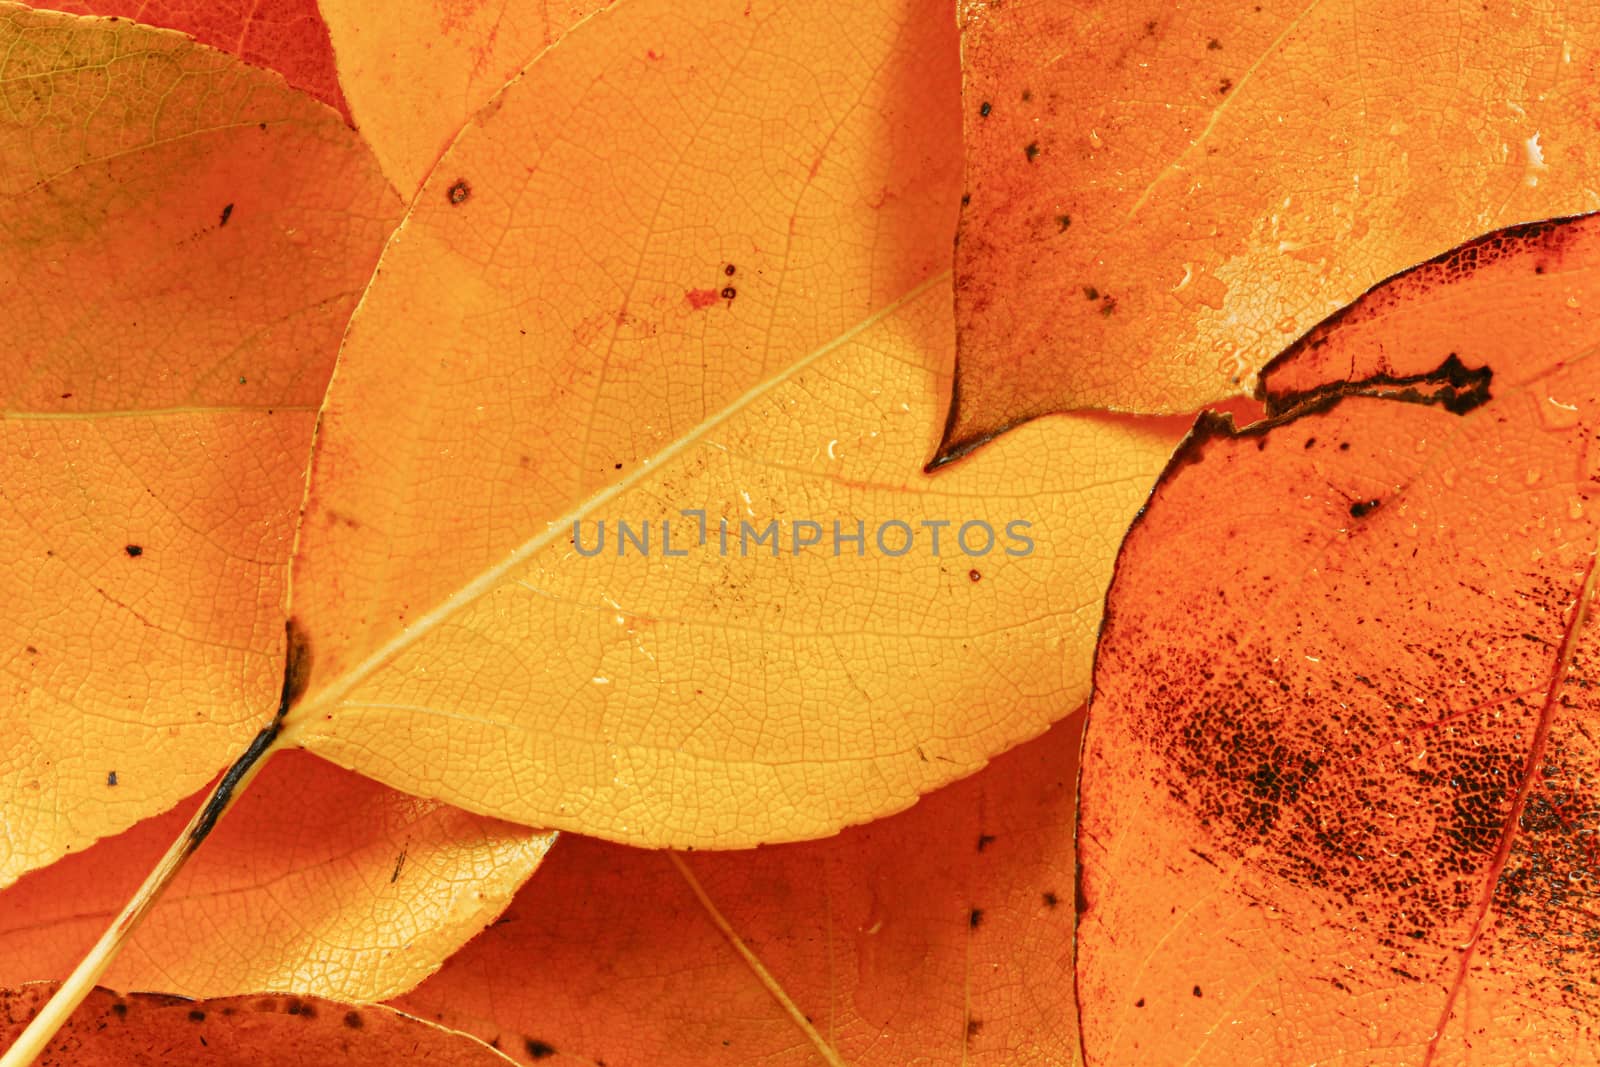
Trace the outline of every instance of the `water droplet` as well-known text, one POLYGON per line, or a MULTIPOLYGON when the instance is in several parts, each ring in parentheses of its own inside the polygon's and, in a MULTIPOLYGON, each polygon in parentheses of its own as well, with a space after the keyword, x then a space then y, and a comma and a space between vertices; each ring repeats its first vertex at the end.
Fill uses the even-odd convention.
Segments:
POLYGON ((1524 479, 1525 485, 1530 486, 1537 485, 1543 473, 1537 469, 1531 468, 1526 473, 1524 479))
POLYGON ((1583 518, 1584 508, 1584 504, 1582 499, 1577 496, 1570 496, 1568 502, 1568 512, 1569 518, 1576 520, 1583 518))

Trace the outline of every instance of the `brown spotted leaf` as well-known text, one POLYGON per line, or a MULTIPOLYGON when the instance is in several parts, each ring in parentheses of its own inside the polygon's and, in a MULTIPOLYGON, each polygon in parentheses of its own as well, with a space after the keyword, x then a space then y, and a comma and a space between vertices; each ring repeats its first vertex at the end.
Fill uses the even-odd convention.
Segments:
MULTIPOLYGON (((316 1067, 385 1067, 425 1063, 433 1067, 492 1067, 509 1061, 480 1041, 381 1006, 358 1008, 316 998, 272 994, 197 1001, 157 994, 122 995, 97 987, 35 1063, 40 1067, 316 1067)), ((0 991, 0 1049, 7 1047, 48 998, 52 985, 38 984, 0 991)))
POLYGON ((1588 217, 1497 232, 1386 283, 1316 330, 1263 374, 1271 421, 1237 432, 1218 420, 1201 420, 1123 545, 1099 650, 1081 790, 1079 991, 1089 1064, 1595 1064, 1598 850, 1599 631, 1586 623, 1600 523, 1600 367, 1592 356, 1600 334, 1600 218, 1588 217))
POLYGON ((1600 59, 1600 21, 1591 7, 1421 0, 1400 5, 1346 0, 1207 0, 1175 6, 1163 0, 1006 4, 972 0, 962 5, 967 190, 958 253, 959 384, 943 449, 947 456, 1043 412, 1085 407, 1177 412, 1250 390, 1257 370, 1289 341, 1384 277, 1495 227, 1595 208, 1595 68, 1600 59))

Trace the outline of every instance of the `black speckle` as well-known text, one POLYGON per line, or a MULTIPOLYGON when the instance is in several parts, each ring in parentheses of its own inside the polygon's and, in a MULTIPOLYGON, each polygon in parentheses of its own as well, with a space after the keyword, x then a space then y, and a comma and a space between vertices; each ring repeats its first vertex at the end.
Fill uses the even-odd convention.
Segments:
POLYGON ((1223 47, 1217 38, 1212 38, 1208 40, 1207 47, 1208 50, 1219 50, 1223 47))
POLYGON ((1233 87, 1233 81, 1228 78, 1223 78, 1219 83, 1217 91, 1219 95, 1226 95, 1233 87))
POLYGON ((1084 286, 1083 291, 1084 295, 1087 300, 1092 301, 1098 300, 1100 296, 1099 292, 1094 286, 1084 286))
POLYGON ((1036 158, 1040 152, 1040 148, 1037 142, 1031 142, 1023 148, 1028 162, 1032 163, 1036 158))
POLYGON ((257 124, 259 130, 265 132, 268 128, 266 122, 261 122, 257 124))
POLYGON ((1021 100, 1025 102, 1031 101, 1032 97, 1031 89, 1024 89, 1021 94, 1021 100))
POLYGON ((724 267, 724 274, 729 277, 732 277, 736 272, 736 267, 734 264, 730 263, 724 267))
POLYGON ((974 929, 978 928, 981 924, 983 917, 983 910, 976 908, 971 908, 969 912, 969 928, 974 929))
POLYGON ((546 1042, 528 1037, 525 1041, 525 1048, 529 1056, 536 1061, 555 1055, 556 1049, 546 1042))
POLYGON ((226 225, 230 218, 234 208, 234 203, 228 203, 222 209, 220 215, 219 228, 226 225))
POLYGON ((1140 997, 1135 1003, 1135 1008, 1143 1008, 1146 1002, 1144 997, 1140 997))
POLYGON ((343 1020, 344 1026, 351 1029, 362 1029, 364 1025, 364 1021, 360 1012, 351 1010, 345 1013, 343 1020))
POLYGON ((619 470, 623 470, 623 464, 620 462, 614 464, 614 469, 619 470))
POLYGON ((1071 226, 1071 220, 1070 215, 1062 214, 1055 217, 1059 227, 1059 231, 1064 232, 1071 226))
POLYGON ((1200 985, 1195 985, 1192 991, 1192 995, 1197 998, 1204 997, 1200 985))
POLYGON ((1350 504, 1349 513, 1353 518, 1362 518, 1382 505, 1378 498, 1365 501, 1360 501, 1350 504))
POLYGON ((202 1022, 206 1020, 206 1014, 204 1010, 195 1009, 188 1012, 188 1017, 191 1021, 202 1022))
POLYGON ((1534 271, 1535 275, 1541 275, 1545 273, 1545 266, 1543 263, 1535 264, 1534 271))
MULTIPOLYGON (((975 583, 980 581, 982 576, 978 570, 974 569, 968 571, 969 580, 975 583)), ((992 837, 987 839, 992 841, 992 837)))
POLYGON ((1339 446, 1339 451, 1349 451, 1351 447, 1350 442, 1342 442, 1339 446))
POLYGON ((731 300, 737 296, 737 291, 733 286, 723 287, 720 294, 724 299, 731 300))
POLYGON ((313 1005, 298 998, 290 998, 285 1010, 288 1014, 309 1019, 315 1018, 316 1011, 313 1005))
POLYGON ((1146 36, 1153 36, 1157 33, 1158 24, 1156 21, 1152 20, 1145 23, 1146 36))
POLYGON ((125 545, 125 553, 131 558, 136 558, 142 555, 144 550, 142 546, 135 544, 129 544, 125 545))
MULTIPOLYGON (((977 842, 977 851, 981 853, 996 839, 993 835, 980 833, 977 842)), ((971 574, 976 575, 976 570, 971 574)))
POLYGON ((128 1011, 128 1007, 126 1003, 122 1001, 118 1001, 112 1005, 112 1012, 120 1018, 126 1018, 128 1011))
POLYGON ((116 770, 108 771, 106 782, 108 787, 114 787, 118 785, 118 776, 116 770))
POLYGON ((447 198, 452 205, 460 205, 469 199, 472 191, 468 182, 464 179, 458 179, 447 189, 447 198))
POLYGON ((976 1037, 982 1031, 982 1021, 974 1018, 969 1018, 966 1027, 966 1031, 968 1038, 976 1037))
POLYGON ((1056 908, 1059 903, 1059 899, 1056 893, 1052 891, 1047 891, 1042 894, 1042 899, 1046 907, 1052 909, 1056 908))
POLYGON ((980 117, 988 117, 992 111, 992 106, 990 102, 985 101, 980 106, 979 111, 980 117))
POLYGON ((1317 440, 1314 436, 1307 438, 1304 444, 1304 448, 1309 449, 1315 446, 1317 440))

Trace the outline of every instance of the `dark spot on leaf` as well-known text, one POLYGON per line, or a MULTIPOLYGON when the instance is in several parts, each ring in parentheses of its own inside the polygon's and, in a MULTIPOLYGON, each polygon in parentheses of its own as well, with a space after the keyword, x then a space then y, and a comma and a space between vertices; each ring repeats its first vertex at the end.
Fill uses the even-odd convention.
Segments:
POLYGON ((133 544, 126 544, 125 551, 128 556, 132 558, 136 558, 142 555, 144 550, 141 545, 133 544))
POLYGON ((724 267, 724 274, 729 277, 732 277, 736 272, 736 267, 734 264, 730 263, 724 267))
POLYGON ((1355 518, 1362 518, 1374 510, 1381 506, 1381 501, 1377 499, 1372 499, 1365 501, 1359 501, 1351 504, 1349 508, 1349 514, 1355 518))
POLYGON ((1052 891, 1047 891, 1042 894, 1042 899, 1047 908, 1053 909, 1057 907, 1059 903, 1059 899, 1056 893, 1052 891))
POLYGON ((1304 444, 1304 448, 1309 449, 1315 446, 1317 440, 1314 436, 1307 438, 1304 444))
POLYGON ((360 1012, 351 1010, 346 1012, 343 1018, 343 1023, 345 1027, 352 1029, 361 1029, 364 1025, 364 1021, 360 1012))
POLYGON ((197 1009, 193 1009, 188 1012, 188 1017, 191 1021, 200 1022, 205 1021, 206 1017, 205 1011, 197 1009))
POLYGON ((525 1048, 529 1056, 535 1060, 545 1059, 556 1054, 556 1049, 551 1045, 543 1041, 527 1037, 525 1041, 525 1048))
POLYGON ((992 106, 990 102, 985 101, 980 105, 979 112, 981 117, 988 117, 992 111, 992 106))
POLYGON ((313 1005, 298 998, 290 998, 285 1010, 288 1014, 309 1019, 315 1018, 316 1012, 313 1005))
POLYGON ((1351 446, 1349 442, 1342 442, 1339 446, 1339 451, 1349 451, 1351 446))
POLYGON ((452 205, 460 205, 471 197, 471 187, 465 179, 458 179, 447 189, 447 198, 452 205))
POLYGON ((1219 50, 1223 47, 1217 38, 1212 38, 1208 40, 1207 47, 1208 50, 1219 50))
POLYGON ((723 299, 732 300, 737 296, 737 291, 733 286, 723 287, 720 294, 723 299))
POLYGON ((1023 148, 1027 159, 1031 163, 1035 160, 1040 151, 1040 148, 1037 142, 1031 142, 1023 148))
POLYGON ((230 218, 234 208, 234 204, 228 203, 222 209, 220 215, 219 228, 225 226, 230 218))
POLYGON ((1032 97, 1031 89, 1024 89, 1021 94, 1021 100, 1025 102, 1031 101, 1032 97))
POLYGON ((977 851, 981 853, 995 840, 994 835, 980 833, 977 842, 977 851))
POLYGON ((1083 291, 1084 295, 1087 300, 1092 301, 1098 300, 1100 295, 1097 289, 1092 286, 1084 286, 1083 291))
POLYGON ((1141 997, 1136 1001, 1135 1006, 1137 1008, 1143 1008, 1146 1002, 1145 998, 1141 997))
POLYGON ((116 770, 108 771, 106 782, 108 787, 114 787, 118 785, 118 778, 116 770))
POLYGON ((976 908, 971 908, 969 912, 969 928, 975 929, 979 927, 983 918, 983 910, 976 908))
POLYGON ((1059 227, 1059 232, 1063 232, 1069 228, 1071 224, 1071 219, 1069 215, 1062 214, 1055 217, 1059 227))
POLYGON ((976 1037, 982 1031, 982 1021, 974 1018, 969 1018, 966 1027, 966 1031, 968 1038, 976 1037))
POLYGON ((975 583, 981 580, 981 572, 975 569, 971 569, 968 573, 969 580, 975 583))
POLYGON ((1154 36, 1157 30, 1158 24, 1156 21, 1152 20, 1145 23, 1145 31, 1148 36, 1154 36))
POLYGON ((1234 82, 1228 78, 1224 78, 1219 82, 1218 91, 1219 95, 1226 95, 1232 89, 1234 82))
POLYGON ((1195 985, 1192 991, 1192 995, 1197 998, 1204 997, 1200 985, 1195 985))
POLYGON ((112 1012, 120 1018, 126 1018, 128 1011, 128 1007, 126 1003, 122 1001, 118 1001, 112 1004, 112 1012))

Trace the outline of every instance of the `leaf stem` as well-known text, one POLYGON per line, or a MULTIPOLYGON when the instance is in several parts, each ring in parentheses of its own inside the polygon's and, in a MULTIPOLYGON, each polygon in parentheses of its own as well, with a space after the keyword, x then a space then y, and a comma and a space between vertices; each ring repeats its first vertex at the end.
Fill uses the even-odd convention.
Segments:
POLYGON ((0 1067, 27 1067, 42 1053, 64 1023, 95 986, 135 928, 162 895, 235 798, 250 782, 277 749, 280 720, 276 718, 270 726, 262 730, 224 775, 197 812, 104 933, 0 1059, 0 1067))

